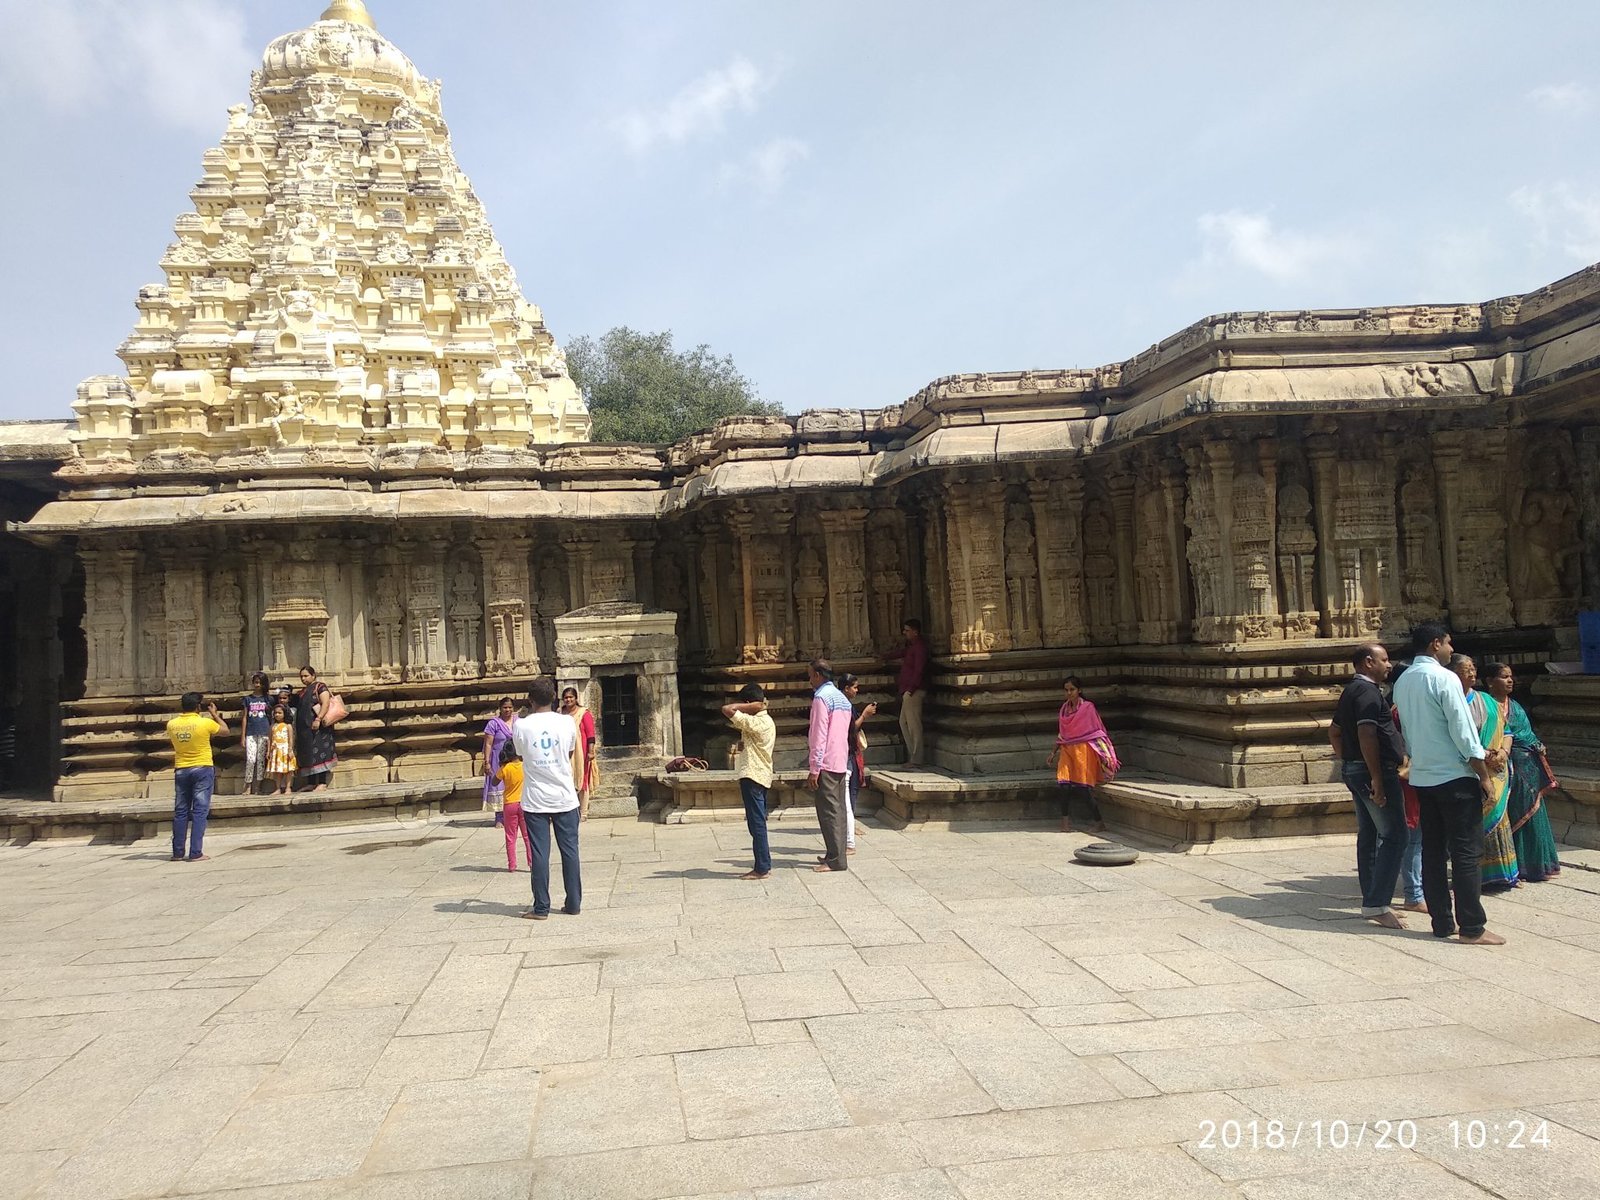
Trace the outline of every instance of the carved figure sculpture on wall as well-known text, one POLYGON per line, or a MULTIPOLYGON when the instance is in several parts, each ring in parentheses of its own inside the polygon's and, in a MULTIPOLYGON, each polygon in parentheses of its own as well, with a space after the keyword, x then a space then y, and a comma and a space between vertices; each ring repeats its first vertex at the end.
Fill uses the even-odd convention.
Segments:
POLYGON ((1392 476, 1384 463, 1376 460, 1342 458, 1335 466, 1337 497, 1335 507, 1333 559, 1337 573, 1337 609, 1329 615, 1330 632, 1337 637, 1370 637, 1381 631, 1388 616, 1387 607, 1395 529, 1392 476))
POLYGON ((137 587, 139 631, 139 650, 138 675, 145 690, 154 691, 163 689, 167 673, 166 644, 163 636, 166 624, 165 603, 162 581, 158 569, 141 572, 137 587))
POLYGON ((1320 609, 1315 590, 1316 534, 1311 522, 1312 502, 1308 488, 1296 478, 1287 482, 1279 489, 1277 504, 1277 542, 1279 585, 1282 590, 1283 627, 1285 635, 1292 638, 1308 638, 1316 636, 1320 609))
POLYGON ((1260 639, 1278 634, 1281 627, 1276 620, 1277 604, 1271 567, 1272 529, 1269 507, 1270 490, 1263 476, 1258 471, 1248 470, 1237 475, 1233 482, 1234 516, 1232 525, 1235 554, 1235 595, 1242 609, 1236 627, 1237 636, 1247 639, 1260 639))
POLYGON ((404 663, 404 611, 401 602, 404 592, 397 569, 390 566, 377 574, 372 610, 373 642, 376 653, 375 673, 380 682, 399 681, 404 663))
POLYGON ((124 673, 125 631, 128 625, 123 611, 124 593, 122 580, 114 573, 102 566, 96 574, 88 616, 91 678, 121 678, 124 673))
POLYGON ((566 614, 570 608, 567 569, 564 556, 556 547, 546 546, 535 549, 535 559, 538 564, 536 575, 538 586, 536 605, 540 642, 538 650, 541 661, 554 663, 555 635, 555 618, 566 614))
POLYGON ((752 555, 753 583, 755 594, 753 609, 755 628, 749 632, 751 639, 746 645, 744 652, 746 662, 772 663, 784 660, 787 641, 788 578, 787 568, 778 545, 771 539, 754 539, 746 544, 748 553, 752 555))
POLYGON ((798 650, 803 657, 817 657, 824 653, 822 610, 828 590, 821 559, 813 543, 808 539, 803 545, 796 564, 795 577, 795 592, 799 637, 798 650))
POLYGON ((1518 620, 1524 625, 1543 624, 1571 619, 1578 582, 1576 577, 1580 559, 1576 506, 1567 491, 1531 490, 1524 494, 1517 515, 1516 536, 1512 541, 1513 591, 1517 599, 1518 620))
POLYGON ((297 425, 303 422, 305 414, 304 405, 293 382, 286 382, 281 394, 267 392, 264 397, 269 415, 264 423, 272 429, 276 446, 285 446, 288 440, 282 429, 285 424, 297 425))
POLYGON ((192 680, 197 683, 200 676, 197 648, 200 643, 200 606, 195 595, 195 575, 185 567, 165 572, 166 602, 166 679, 171 686, 185 686, 192 680))
POLYGON ((1037 584, 1037 556, 1033 533, 1021 510, 1014 510, 1007 523, 1005 538, 1007 587, 1011 604, 1011 626, 1014 647, 1033 648, 1041 645, 1041 620, 1037 584))
POLYGON ((211 607, 213 611, 211 629, 217 652, 216 660, 212 665, 211 675, 223 686, 232 686, 240 672, 240 651, 244 621, 241 611, 241 593, 234 570, 224 570, 214 577, 211 589, 211 607))
POLYGON ((1113 524, 1103 501, 1097 499, 1089 502, 1084 515, 1084 572, 1088 605, 1088 618, 1091 637, 1100 642, 1115 642, 1116 612, 1116 572, 1113 542, 1113 524))
POLYGON ((1141 637, 1147 639, 1166 635, 1165 624, 1169 619, 1168 591, 1165 560, 1167 540, 1164 528, 1163 497, 1159 489, 1159 479, 1151 472, 1141 479, 1136 512, 1136 547, 1134 559, 1135 610, 1142 627, 1141 637))
POLYGON ((1435 512, 1437 503, 1432 472, 1428 467, 1419 464, 1410 470, 1400 491, 1400 499, 1405 566, 1402 581, 1402 594, 1408 617, 1413 622, 1437 614, 1442 606, 1442 584, 1439 559, 1439 526, 1435 512))
POLYGON ((1218 640, 1221 593, 1221 567, 1219 538, 1214 513, 1213 490, 1204 452, 1200 447, 1189 447, 1183 452, 1189 469, 1185 503, 1185 523, 1188 533, 1185 552, 1194 594, 1194 635, 1197 641, 1208 642, 1218 640))
POLYGON ((900 568, 900 551, 893 531, 885 529, 878 543, 877 567, 872 576, 873 619, 876 637, 886 645, 902 628, 906 587, 905 577, 900 568))
POLYGON ((404 676, 408 680, 430 680, 446 676, 444 637, 444 601, 441 568, 437 561, 414 561, 408 571, 407 615, 408 635, 408 661, 404 676))
POLYGON ((459 678, 476 676, 479 656, 478 637, 483 611, 478 589, 478 574, 464 558, 456 563, 451 579, 451 602, 449 608, 450 627, 454 644, 452 658, 455 673, 459 678))

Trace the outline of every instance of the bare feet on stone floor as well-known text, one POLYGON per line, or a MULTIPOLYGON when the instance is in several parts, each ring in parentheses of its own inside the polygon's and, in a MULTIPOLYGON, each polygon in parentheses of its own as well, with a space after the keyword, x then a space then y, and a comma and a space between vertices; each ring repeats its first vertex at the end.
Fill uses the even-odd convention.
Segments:
POLYGON ((1403 930, 1407 928, 1404 922, 1391 910, 1386 912, 1366 918, 1370 922, 1383 928, 1403 930))
POLYGON ((817 865, 811 869, 816 873, 831 873, 837 870, 824 862, 817 865))
POLYGON ((1457 937, 1459 944, 1466 945, 1496 946, 1506 944, 1505 938, 1486 929, 1476 937, 1469 937, 1463 934, 1457 937))
POLYGON ((1429 911, 1424 902, 1409 902, 1400 906, 1403 911, 1418 913, 1426 915, 1429 911))
POLYGON ((768 879, 771 872, 759 872, 752 870, 738 877, 742 880, 750 880, 758 881, 768 879))

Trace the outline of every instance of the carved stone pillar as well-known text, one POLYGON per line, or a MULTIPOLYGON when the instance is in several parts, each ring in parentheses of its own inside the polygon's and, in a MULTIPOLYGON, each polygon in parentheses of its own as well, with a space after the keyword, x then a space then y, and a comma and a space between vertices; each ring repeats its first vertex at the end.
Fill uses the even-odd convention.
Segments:
POLYGON ((370 660, 369 656, 370 610, 369 578, 367 570, 368 546, 364 540, 354 540, 346 546, 344 568, 346 583, 345 612, 349 646, 348 668, 353 678, 364 681, 368 678, 370 660))
POLYGON ((826 549, 829 629, 828 646, 830 653, 837 657, 857 657, 866 653, 869 645, 864 535, 867 512, 860 507, 840 510, 824 510, 818 514, 824 533, 826 549))
POLYGON ((431 541, 412 544, 406 570, 407 582, 407 664, 403 673, 406 681, 428 681, 448 676, 445 660, 445 594, 443 542, 431 541))
POLYGON ((205 608, 205 581, 201 568, 190 565, 196 557, 188 548, 164 551, 161 559, 163 602, 165 617, 166 669, 164 692, 175 693, 201 689, 205 681, 204 642, 200 617, 205 608))
MULTIPOLYGON (((734 536, 740 594, 738 609, 738 628, 736 640, 740 647, 739 661, 746 663, 762 661, 761 634, 758 628, 756 609, 756 581, 755 518, 749 511, 736 511, 729 514, 729 524, 734 536)), ((708 573, 708 583, 715 587, 716 573, 714 565, 708 573)))
POLYGON ((946 512, 941 496, 935 491, 921 496, 922 518, 923 587, 919 595, 924 610, 920 618, 925 622, 924 634, 930 639, 930 648, 936 652, 947 652, 951 647, 950 598, 954 591, 946 555, 946 512))
POLYGON ((1319 593, 1322 632, 1326 636, 1332 636, 1333 615, 1339 607, 1336 598, 1339 576, 1334 556, 1335 520, 1337 505, 1337 440, 1331 436, 1317 435, 1308 439, 1307 457, 1310 464, 1313 483, 1319 593))
POLYGON ((1037 540, 1028 506, 1020 504, 1008 507, 1005 525, 1004 546, 1005 579, 1008 596, 1013 645, 1018 648, 1038 648, 1043 642, 1037 540))
MULTIPOLYGON (((1234 485, 1235 461, 1233 442, 1218 440, 1207 444, 1205 448, 1210 480, 1217 540, 1225 563, 1233 564, 1234 485)), ((1218 615, 1225 620, 1238 614, 1241 607, 1238 601, 1235 570, 1225 568, 1218 573, 1218 615)))
POLYGON ((1452 624, 1462 630, 1509 628, 1512 620, 1507 567, 1504 481, 1505 429, 1442 431, 1434 436, 1435 462, 1439 481, 1447 600, 1452 624))
POLYGON ((1131 643, 1138 639, 1138 617, 1134 590, 1135 524, 1134 503, 1135 479, 1127 463, 1119 463, 1111 470, 1106 486, 1111 505, 1115 529, 1116 597, 1116 632, 1118 642, 1131 643))
POLYGON ((448 605, 449 661, 451 674, 457 679, 477 679, 483 675, 483 659, 484 601, 481 587, 482 567, 471 550, 457 552, 448 565, 448 605))
POLYGON ((484 641, 484 674, 493 677, 529 675, 539 673, 530 609, 529 569, 530 539, 521 535, 493 535, 476 539, 481 565, 484 641))
POLYGON ((87 692, 90 696, 127 695, 135 690, 136 658, 135 572, 138 554, 126 549, 85 549, 78 551, 85 570, 85 627, 88 653, 87 692))
POLYGON ((1011 647, 1004 581, 1003 545, 1004 491, 999 483, 957 484, 951 494, 947 509, 947 556, 951 586, 951 650, 958 653, 982 653, 1011 647))

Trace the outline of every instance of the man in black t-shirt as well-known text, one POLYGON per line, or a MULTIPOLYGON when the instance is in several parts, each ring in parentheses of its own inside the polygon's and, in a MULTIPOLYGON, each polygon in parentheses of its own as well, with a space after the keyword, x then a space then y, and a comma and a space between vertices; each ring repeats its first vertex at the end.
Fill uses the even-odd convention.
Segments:
POLYGON ((1404 922, 1390 909, 1407 842, 1399 769, 1406 756, 1405 746, 1381 687, 1392 669, 1387 651, 1379 644, 1360 646, 1351 658, 1357 674, 1344 689, 1334 712, 1328 736, 1339 761, 1342 779, 1352 794, 1358 820, 1357 867, 1362 896, 1362 915, 1387 928, 1404 929, 1404 922))

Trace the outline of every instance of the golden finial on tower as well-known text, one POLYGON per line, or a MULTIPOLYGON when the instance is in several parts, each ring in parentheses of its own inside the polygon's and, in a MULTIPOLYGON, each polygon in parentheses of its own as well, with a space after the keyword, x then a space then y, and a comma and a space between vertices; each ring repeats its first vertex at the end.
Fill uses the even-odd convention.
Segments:
POLYGON ((324 20, 340 20, 375 29, 375 25, 362 0, 334 0, 319 19, 324 20))

